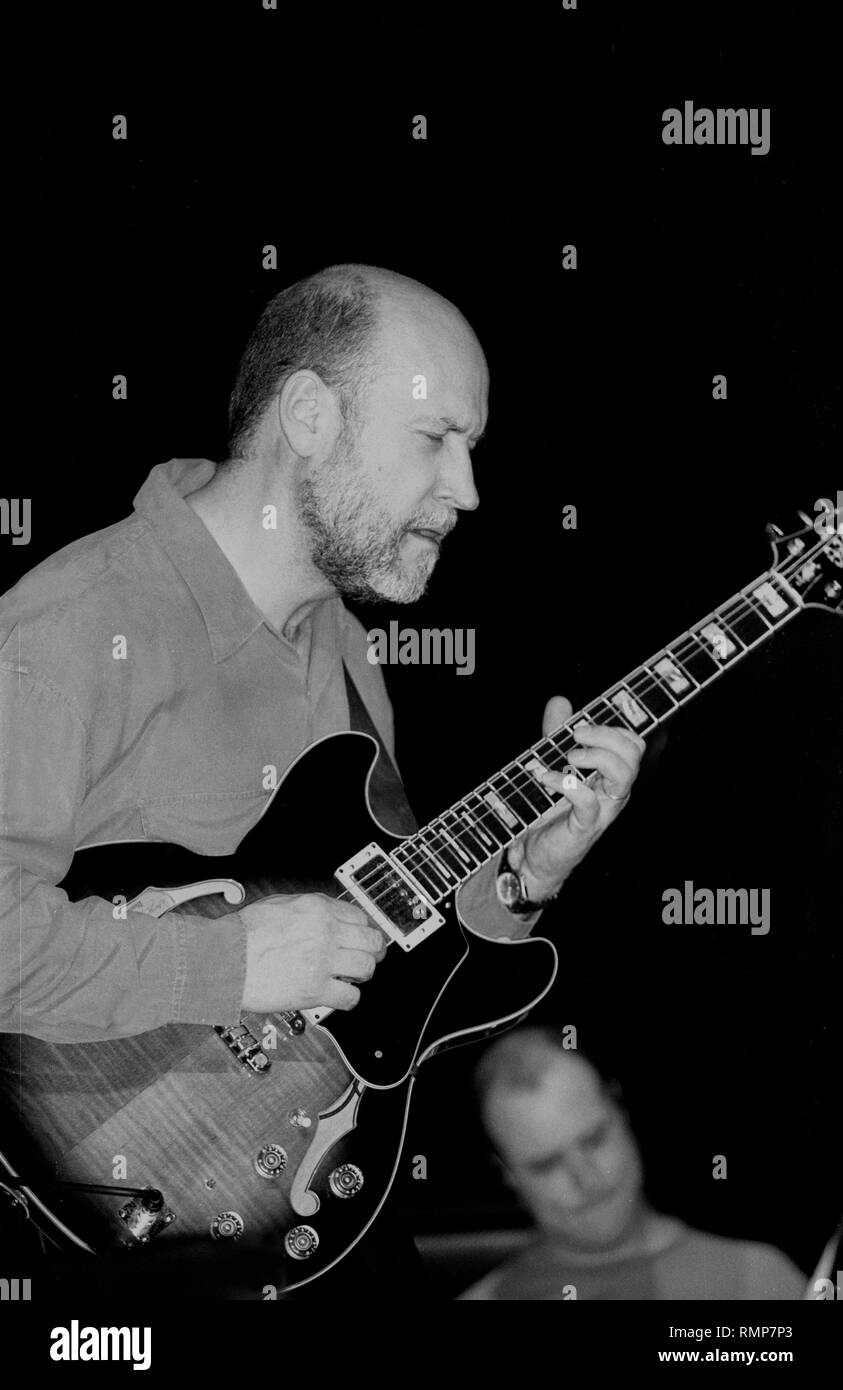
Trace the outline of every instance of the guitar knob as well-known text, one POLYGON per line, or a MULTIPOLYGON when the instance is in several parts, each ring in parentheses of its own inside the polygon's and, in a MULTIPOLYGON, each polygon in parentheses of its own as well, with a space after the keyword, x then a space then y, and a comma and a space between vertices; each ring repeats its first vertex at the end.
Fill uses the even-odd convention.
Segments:
POLYGON ((355 1196, 363 1186, 364 1177, 360 1168, 354 1164, 346 1163, 334 1169, 329 1176, 329 1187, 334 1195, 341 1198, 349 1198, 355 1196))
POLYGON ((287 1153, 279 1144, 267 1144, 261 1148, 254 1161, 257 1173, 264 1178, 271 1179, 280 1175, 287 1166, 287 1153))
POLYGON ((288 1231, 284 1239, 285 1251, 293 1258, 299 1260, 305 1260, 311 1257, 317 1249, 319 1244, 319 1238, 315 1228, 303 1224, 292 1228, 288 1231))
POLYGON ((244 1232, 244 1222, 237 1212, 226 1211, 217 1215, 211 1223, 210 1230, 212 1238, 224 1240, 237 1240, 244 1232))

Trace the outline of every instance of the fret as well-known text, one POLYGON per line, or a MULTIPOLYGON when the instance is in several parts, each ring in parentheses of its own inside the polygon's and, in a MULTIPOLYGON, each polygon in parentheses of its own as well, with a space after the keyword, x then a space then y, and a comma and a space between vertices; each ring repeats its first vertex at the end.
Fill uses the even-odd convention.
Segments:
MULTIPOLYGON (((593 774, 587 770, 581 770, 575 765, 568 763, 568 754, 583 747, 574 737, 571 731, 575 728, 589 726, 595 721, 583 715, 559 733, 564 733, 565 750, 560 750, 560 758, 555 770, 562 771, 567 775, 574 776, 577 780, 584 782, 593 774)), ((610 707, 606 706, 608 713, 610 707)))
MULTIPOLYGON (((543 770, 547 770, 547 765, 540 760, 536 751, 532 750, 523 766, 535 776, 543 770)), ((556 804, 564 794, 556 791, 537 780, 537 785, 547 800, 547 805, 542 808, 543 811, 556 804)))
MULTIPOLYGON (((427 848, 417 837, 412 843, 412 849, 408 857, 402 861, 408 869, 435 901, 449 891, 449 885, 442 875, 438 873, 433 865, 427 848)), ((397 855, 402 852, 396 851, 397 855)))
POLYGON ((549 736, 543 741, 542 750, 542 758, 546 765, 553 771, 558 771, 567 766, 568 755, 577 745, 568 728, 564 727, 554 734, 549 736))
MULTIPOLYGON (((504 819, 498 816, 481 788, 479 794, 472 793, 466 802, 476 819, 479 819, 485 832, 496 840, 499 848, 508 845, 513 838, 512 833, 504 819), (476 803, 478 810, 474 811, 476 803)), ((489 794, 494 800, 494 793, 489 794)))
POLYGON ((621 714, 624 720, 635 732, 640 733, 653 726, 655 722, 652 716, 633 695, 625 683, 610 694, 609 699, 616 712, 621 714))
POLYGON ((470 875, 483 860, 475 856, 466 842, 462 827, 456 816, 450 815, 450 824, 446 824, 447 813, 433 822, 433 828, 444 837, 448 846, 458 858, 470 875))
POLYGON ((463 800, 462 805, 471 817, 477 835, 488 849, 489 856, 499 848, 509 843, 510 837, 503 826, 492 813, 484 802, 473 792, 463 800))
POLYGON ((711 619, 694 631, 694 636, 706 645, 706 649, 717 661, 722 666, 739 657, 745 649, 737 636, 727 626, 724 620, 717 621, 711 619))
POLYGON ((448 869, 455 880, 459 883, 466 875, 466 871, 457 851, 450 846, 442 837, 441 832, 437 830, 434 824, 431 828, 433 834, 436 838, 435 852, 437 861, 442 864, 448 869))
POLYGON ((520 830, 527 826, 534 818, 528 802, 520 796, 517 790, 511 783, 506 774, 502 773, 490 780, 489 784, 498 797, 516 820, 516 829, 520 830))
POLYGON ((684 669, 679 661, 666 653, 653 664, 651 668, 670 692, 679 702, 689 697, 699 687, 699 683, 694 679, 692 673, 684 669))
POLYGON ((758 585, 751 590, 752 597, 761 607, 766 618, 776 627, 786 618, 791 611, 799 606, 789 592, 779 580, 778 575, 770 574, 758 585))
POLYGON ((601 723, 609 723, 614 721, 618 712, 615 706, 611 705, 606 698, 601 697, 587 706, 583 712, 584 718, 580 718, 573 727, 577 727, 581 724, 586 723, 596 724, 601 723))
MULTIPOLYGON (((391 857, 405 867, 432 901, 440 901, 562 799, 564 793, 548 788, 541 779, 545 771, 564 771, 586 783, 595 773, 571 765, 567 759, 579 744, 574 732, 583 725, 615 725, 646 733, 799 611, 802 602, 778 570, 768 572, 584 708, 558 729, 547 735, 394 851, 391 857)), ((406 894, 403 885, 384 873, 382 863, 358 881, 375 900, 404 910, 406 894)))
POLYGON ((395 856, 417 882, 428 897, 435 901, 444 893, 448 891, 448 886, 445 882, 434 875, 423 856, 423 849, 415 842, 411 853, 405 845, 395 851, 395 856))
POLYGON ((630 678, 626 682, 636 697, 650 712, 658 720, 677 707, 677 698, 668 693, 667 688, 646 668, 630 678))
POLYGON ((439 818, 452 838, 457 840, 466 853, 470 855, 478 866, 484 864, 488 855, 474 827, 464 812, 461 817, 450 810, 439 818))
MULTIPOLYGON (((588 711, 573 720, 570 726, 572 730, 583 727, 590 727, 599 720, 605 723, 615 715, 613 708, 604 700, 600 700, 590 707, 588 711)), ((593 771, 579 768, 575 765, 566 764, 565 769, 566 775, 571 775, 583 783, 595 775, 593 771)), ((585 747, 572 737, 571 750, 585 747)))
POLYGON ((687 634, 685 638, 681 639, 681 650, 678 652, 675 645, 668 649, 672 657, 680 662, 684 670, 690 673, 699 685, 703 685, 715 675, 719 669, 717 663, 704 648, 701 642, 691 634, 687 634))
POLYGON ((771 623, 767 621, 761 609, 743 598, 731 605, 727 605, 723 611, 723 615, 730 627, 746 645, 750 646, 767 635, 772 629, 771 623))
POLYGON ((623 711, 618 704, 606 699, 602 699, 585 708, 586 718, 577 721, 574 727, 578 727, 589 723, 594 724, 598 723, 617 727, 619 724, 630 729, 634 728, 633 722, 623 711))
POLYGON ((530 771, 518 760, 514 765, 521 774, 515 783, 520 794, 529 804, 533 810, 532 821, 541 815, 553 804, 542 786, 536 779, 533 771, 530 771))
POLYGON ((455 877, 447 865, 440 858, 437 847, 431 843, 433 835, 429 827, 425 827, 416 838, 425 853, 429 871, 434 872, 443 881, 446 888, 451 887, 455 877))

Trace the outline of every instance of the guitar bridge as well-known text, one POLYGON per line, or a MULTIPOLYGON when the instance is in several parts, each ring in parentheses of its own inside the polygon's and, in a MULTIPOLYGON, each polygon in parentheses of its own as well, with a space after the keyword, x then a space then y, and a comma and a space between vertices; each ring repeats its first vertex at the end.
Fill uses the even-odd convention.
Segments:
POLYGON ((272 1063, 263 1050, 258 1040, 242 1022, 228 1027, 215 1025, 214 1030, 239 1063, 256 1074, 265 1074, 271 1067, 272 1063))
POLYGON ((335 871, 335 876, 385 934, 405 951, 412 950, 442 925, 445 919, 422 893, 417 883, 375 843, 371 843, 335 871))

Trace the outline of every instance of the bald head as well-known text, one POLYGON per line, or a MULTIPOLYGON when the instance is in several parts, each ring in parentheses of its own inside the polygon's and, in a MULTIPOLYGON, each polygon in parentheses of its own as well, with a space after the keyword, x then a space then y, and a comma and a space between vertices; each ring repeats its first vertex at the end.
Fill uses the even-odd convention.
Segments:
POLYGON ((552 1075, 562 1100, 566 1096, 572 1099, 579 1094, 601 1096, 606 1093, 606 1085, 595 1066, 567 1045, 567 1039, 562 1033, 550 1028, 533 1027, 517 1029, 502 1036, 486 1050, 478 1066, 475 1080, 484 1120, 497 1143, 501 1115, 506 1113, 506 1103, 510 1097, 537 1094, 552 1075))
POLYGON ((468 323, 457 308, 437 292, 415 280, 387 269, 357 264, 330 266, 284 289, 267 304, 243 352, 229 406, 229 454, 232 459, 246 456, 265 412, 286 381, 297 371, 312 370, 337 396, 344 419, 358 421, 370 385, 396 366, 398 352, 416 367, 420 356, 440 356, 443 342, 454 352, 482 361, 482 352, 468 323))
POLYGON ((625 1117, 594 1066, 576 1052, 562 1047, 562 1037, 544 1029, 523 1029, 507 1035, 486 1052, 477 1075, 485 1125, 503 1161, 507 1177, 542 1228, 566 1240, 571 1246, 588 1250, 610 1248, 624 1239, 640 1213, 641 1174, 638 1153, 625 1117))
POLYGON ((393 271, 361 265, 331 266, 285 289, 266 306, 242 356, 230 404, 229 458, 191 504, 213 531, 256 603, 282 631, 332 592, 358 601, 411 603, 422 595, 459 514, 479 504, 471 452, 485 431, 488 409, 488 372, 480 344, 462 314, 437 292, 393 271), (263 525, 267 507, 272 506, 272 527, 263 525))
POLYGON ((425 304, 431 307, 436 306, 442 311, 466 322, 460 311, 448 300, 430 287, 412 278, 388 269, 355 263, 349 263, 327 267, 298 283, 305 285, 313 285, 341 293, 365 285, 381 307, 418 308, 425 304))

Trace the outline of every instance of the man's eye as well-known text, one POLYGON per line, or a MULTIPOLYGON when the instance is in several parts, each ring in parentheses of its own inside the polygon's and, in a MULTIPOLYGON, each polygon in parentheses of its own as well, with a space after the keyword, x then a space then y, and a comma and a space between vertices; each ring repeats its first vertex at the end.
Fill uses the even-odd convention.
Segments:
POLYGON ((603 1124, 599 1129, 586 1138, 585 1142, 588 1147, 596 1147, 603 1143, 607 1135, 608 1127, 603 1124))
POLYGON ((425 437, 435 442, 440 443, 444 441, 445 435, 443 434, 435 434, 425 433, 425 437))

